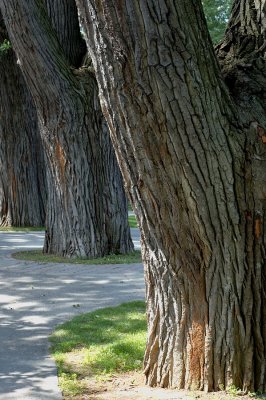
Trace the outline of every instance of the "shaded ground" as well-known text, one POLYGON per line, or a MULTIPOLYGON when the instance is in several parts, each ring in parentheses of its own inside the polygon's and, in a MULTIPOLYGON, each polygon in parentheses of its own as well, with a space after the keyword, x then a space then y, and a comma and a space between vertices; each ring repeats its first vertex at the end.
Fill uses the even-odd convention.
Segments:
POLYGON ((73 317, 78 314, 136 299, 144 300, 144 287, 143 268, 141 264, 103 266, 63 264, 43 264, 13 260, 10 253, 24 249, 37 248, 42 246, 44 233, 0 233, 0 342, 0 400, 57 400, 62 398, 58 388, 55 364, 49 355, 47 338, 56 325, 73 317))

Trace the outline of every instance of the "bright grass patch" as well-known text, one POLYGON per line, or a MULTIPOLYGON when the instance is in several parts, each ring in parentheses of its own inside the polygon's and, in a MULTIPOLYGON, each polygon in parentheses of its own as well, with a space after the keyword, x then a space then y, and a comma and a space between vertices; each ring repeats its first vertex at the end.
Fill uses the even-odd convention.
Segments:
POLYGON ((70 321, 58 326, 50 337, 51 344, 51 352, 56 362, 58 369, 59 383, 65 398, 85 393, 89 390, 90 385, 89 380, 105 380, 116 374, 141 370, 145 347, 147 327, 145 309, 145 303, 140 301, 137 301, 123 304, 117 307, 106 308, 78 316, 74 318, 70 321))
POLYGON ((128 219, 130 228, 138 228, 138 226, 136 218, 134 215, 130 215, 129 217, 128 215, 128 219))
POLYGON ((42 250, 30 250, 28 251, 24 251, 13 253, 12 256, 16 259, 27 261, 31 261, 49 263, 47 262, 54 263, 60 263, 83 264, 93 265, 116 264, 123 264, 140 263, 142 262, 141 257, 141 251, 136 251, 126 254, 122 255, 118 254, 118 255, 114 254, 110 255, 100 258, 93 258, 89 259, 85 258, 66 258, 58 256, 47 254, 43 254, 42 250))
POLYGON ((43 231, 46 229, 43 227, 13 227, 7 226, 9 227, 0 227, 0 232, 7 232, 5 233, 12 232, 24 232, 28 233, 33 231, 34 232, 39 231, 43 231))

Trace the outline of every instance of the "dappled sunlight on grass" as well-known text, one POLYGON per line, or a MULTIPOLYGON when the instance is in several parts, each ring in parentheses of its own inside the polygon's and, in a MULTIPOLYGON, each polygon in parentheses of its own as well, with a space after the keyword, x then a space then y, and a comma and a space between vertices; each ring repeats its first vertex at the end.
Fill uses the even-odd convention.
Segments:
POLYGON ((136 218, 134 215, 131 215, 128 217, 129 225, 131 228, 137 228, 138 226, 136 218))
POLYGON ((84 264, 96 265, 109 264, 120 264, 141 263, 141 251, 136 251, 126 254, 112 254, 104 257, 98 258, 67 258, 53 255, 49 254, 43 254, 42 250, 31 250, 27 251, 16 252, 12 255, 15 259, 27 261, 58 263, 84 264))
POLYGON ((84 388, 84 382, 89 376, 98 379, 105 378, 115 373, 139 370, 142 366, 142 362, 146 340, 146 326, 145 303, 140 301, 130 302, 117 307, 107 308, 90 313, 81 315, 68 322, 61 325, 55 330, 50 339, 52 344, 51 349, 53 355, 57 363, 59 374, 61 387, 68 393, 74 394, 84 388))
POLYGON ((12 232, 28 232, 43 231, 46 229, 43 227, 14 227, 8 226, 6 227, 0 227, 0 232, 7 232, 5 233, 12 232))
POLYGON ((140 368, 142 365, 142 360, 143 358, 145 341, 143 335, 143 331, 139 334, 131 334, 130 337, 113 338, 114 343, 103 345, 99 348, 99 346, 92 346, 86 350, 83 363, 86 367, 86 364, 98 374, 103 374, 115 372, 124 372, 140 368))

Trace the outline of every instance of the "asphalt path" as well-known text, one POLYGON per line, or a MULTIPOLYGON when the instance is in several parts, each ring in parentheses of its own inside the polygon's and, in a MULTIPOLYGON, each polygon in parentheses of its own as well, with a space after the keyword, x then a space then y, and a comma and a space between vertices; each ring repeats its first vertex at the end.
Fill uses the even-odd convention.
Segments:
MULTIPOLYGON (((81 313, 112 305, 117 305, 123 302, 140 299, 144 299, 144 287, 143 268, 142 264, 118 265, 88 265, 40 263, 19 261, 12 258, 12 253, 23 250, 43 247, 44 232, 24 233, 6 233, 0 232, 0 368, 0 400, 57 400, 62 399, 58 384, 55 364, 49 355, 49 346, 48 337, 55 326, 81 313)), ((139 248, 139 229, 131 229, 135 248, 139 248)))

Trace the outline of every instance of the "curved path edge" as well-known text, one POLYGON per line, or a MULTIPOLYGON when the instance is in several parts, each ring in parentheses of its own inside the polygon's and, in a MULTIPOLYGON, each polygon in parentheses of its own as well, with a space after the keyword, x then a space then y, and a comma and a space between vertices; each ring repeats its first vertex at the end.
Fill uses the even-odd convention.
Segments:
MULTIPOLYGON (((49 355, 49 346, 48 337, 55 326, 81 313, 134 300, 144 300, 144 281, 142 264, 112 265, 93 265, 38 263, 21 261, 12 258, 12 252, 41 247, 43 242, 44 232, 24 233, 6 233, 0 232, 0 339, 0 400, 58 400, 63 398, 58 387, 56 366, 49 355)), ((136 249, 139 248, 139 234, 138 229, 132 229, 132 234, 136 249)))

